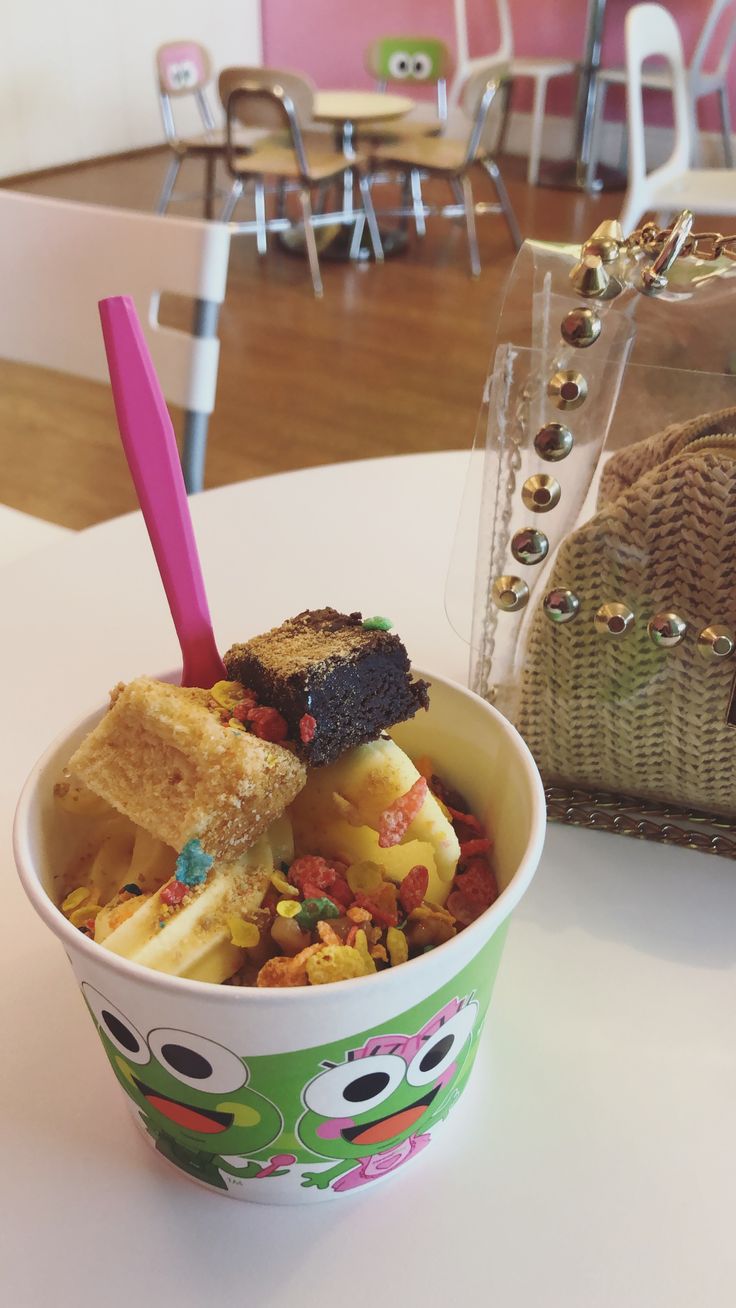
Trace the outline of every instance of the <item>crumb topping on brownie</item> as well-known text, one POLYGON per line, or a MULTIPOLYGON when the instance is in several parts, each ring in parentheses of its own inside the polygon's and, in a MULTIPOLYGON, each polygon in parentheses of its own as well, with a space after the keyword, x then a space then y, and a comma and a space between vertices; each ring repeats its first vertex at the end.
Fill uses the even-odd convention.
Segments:
POLYGON ((341 614, 333 608, 327 607, 316 610, 305 610, 277 627, 252 639, 245 644, 233 646, 226 658, 236 658, 241 651, 263 661, 274 676, 284 678, 300 675, 308 667, 316 674, 319 669, 330 670, 336 662, 352 662, 370 650, 400 657, 408 670, 409 660, 400 638, 391 632, 363 628, 361 613, 341 614))

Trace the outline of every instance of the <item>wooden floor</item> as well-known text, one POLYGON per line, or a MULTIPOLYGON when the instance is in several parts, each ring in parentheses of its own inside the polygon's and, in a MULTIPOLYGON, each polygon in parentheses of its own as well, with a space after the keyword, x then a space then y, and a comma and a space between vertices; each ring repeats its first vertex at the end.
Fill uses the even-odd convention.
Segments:
MULTIPOLYGON (((447 220, 434 219, 423 242, 413 238, 408 252, 378 267, 324 263, 325 299, 314 300, 305 261, 273 247, 259 260, 252 236, 233 239, 227 297, 221 317, 221 360, 216 411, 211 422, 206 482, 210 486, 289 469, 365 457, 470 446, 493 344, 495 323, 513 254, 504 222, 490 215, 478 220, 483 270, 479 280, 469 277, 464 228, 447 220)), ((120 451, 109 392, 104 386, 0 362, 0 500, 22 510, 77 529, 134 508, 134 498, 120 451)), ((89 166, 26 182, 21 189, 54 196, 152 211, 166 164, 163 153, 89 166)), ((602 218, 618 213, 620 193, 592 199, 573 193, 529 188, 521 179, 520 161, 509 160, 505 172, 523 234, 551 240, 583 239, 602 218)), ((482 176, 476 186, 476 199, 491 198, 491 184, 482 176)), ((193 165, 181 188, 200 185, 193 165)), ((196 204, 174 205, 172 212, 196 212, 196 204)))

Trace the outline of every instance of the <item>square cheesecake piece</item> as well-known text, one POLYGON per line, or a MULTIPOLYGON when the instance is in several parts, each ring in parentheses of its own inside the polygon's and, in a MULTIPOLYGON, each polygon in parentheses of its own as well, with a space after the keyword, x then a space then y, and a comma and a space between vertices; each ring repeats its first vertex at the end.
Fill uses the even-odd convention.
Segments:
POLYGON ((96 793, 144 829, 179 852, 190 839, 198 838, 204 850, 217 860, 232 860, 245 850, 283 811, 305 785, 306 769, 290 750, 229 727, 206 690, 185 688, 142 677, 113 691, 110 709, 73 755, 67 767, 96 793))
POLYGON ((413 717, 419 708, 428 708, 428 683, 411 677, 409 657, 400 639, 389 631, 364 628, 361 613, 342 614, 331 608, 304 611, 271 631, 231 648, 223 659, 229 676, 255 692, 262 703, 278 709, 288 724, 290 739, 296 742, 301 757, 311 766, 331 763, 345 750, 372 740, 394 724, 413 717), (314 720, 307 731, 299 727, 305 717, 314 720))

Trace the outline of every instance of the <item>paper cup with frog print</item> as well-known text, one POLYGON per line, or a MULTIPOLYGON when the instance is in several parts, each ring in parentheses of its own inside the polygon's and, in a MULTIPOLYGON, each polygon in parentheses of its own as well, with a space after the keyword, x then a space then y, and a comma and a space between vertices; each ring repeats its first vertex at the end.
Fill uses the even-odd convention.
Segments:
POLYGON ((244 988, 186 980, 147 969, 112 953, 78 932, 54 904, 54 877, 69 858, 69 831, 53 802, 53 786, 76 745, 101 715, 96 713, 51 747, 27 781, 16 815, 15 850, 21 880, 35 908, 64 945, 113 1072, 137 1123, 163 1159, 216 1192, 258 1202, 293 1203, 343 1196, 399 1172, 424 1149, 459 1099, 472 1067, 501 955, 510 913, 528 887, 542 851, 545 819, 543 788, 532 758, 518 734, 492 707, 461 687, 425 672, 432 685, 430 709, 392 731, 399 745, 413 756, 430 755, 439 774, 463 795, 493 836, 500 897, 482 916, 447 943, 402 965, 364 977, 324 985, 283 989, 244 988))

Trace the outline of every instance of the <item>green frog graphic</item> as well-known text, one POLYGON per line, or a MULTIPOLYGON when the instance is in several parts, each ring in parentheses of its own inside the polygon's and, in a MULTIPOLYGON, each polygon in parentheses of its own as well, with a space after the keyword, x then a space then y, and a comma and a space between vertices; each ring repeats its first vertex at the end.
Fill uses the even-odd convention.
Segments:
POLYGON ((262 1152, 280 1136, 284 1122, 278 1109, 264 1096, 249 1088, 250 1071, 245 1061, 217 1042, 190 1032, 164 1028, 153 1029, 145 1039, 125 1015, 86 981, 81 987, 110 1062, 123 1089, 136 1106, 145 1127, 163 1156, 198 1180, 225 1191, 229 1188, 221 1172, 240 1178, 256 1180, 284 1175, 296 1160, 294 1154, 278 1154, 268 1159, 262 1152), (263 1162, 252 1156, 263 1155, 263 1162))
POLYGON ((414 1158, 431 1141, 430 1128, 444 1118, 461 1092, 471 1066, 479 1029, 479 1005, 472 999, 453 999, 444 1005, 415 1035, 389 1034, 370 1037, 361 1047, 348 1050, 345 1061, 328 1065, 304 1088, 303 1097, 305 1111, 296 1129, 300 1140, 312 1153, 336 1160, 332 1168, 304 1173, 302 1184, 344 1193, 378 1179, 414 1158))

